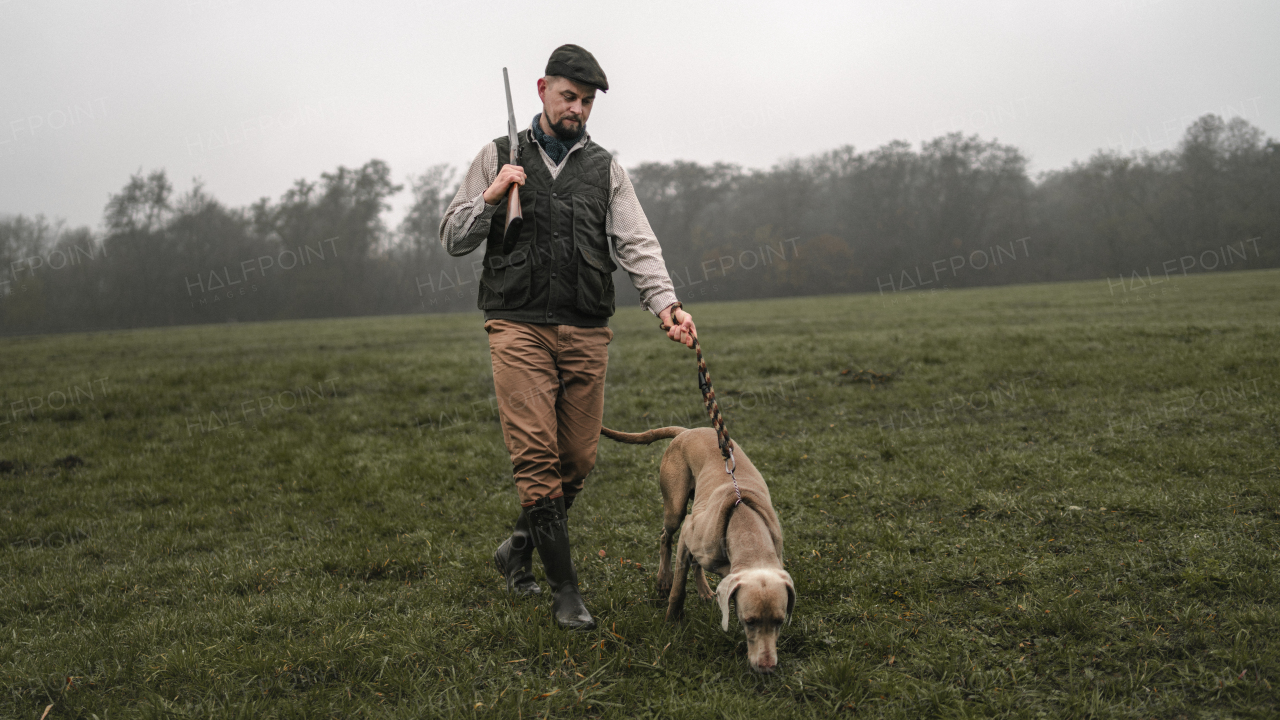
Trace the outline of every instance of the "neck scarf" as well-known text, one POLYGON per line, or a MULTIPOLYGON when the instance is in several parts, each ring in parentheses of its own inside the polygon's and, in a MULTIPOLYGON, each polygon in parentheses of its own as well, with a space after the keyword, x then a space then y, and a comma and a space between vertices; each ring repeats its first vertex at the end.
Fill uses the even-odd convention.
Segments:
POLYGON ((560 164, 568 154, 570 149, 582 138, 569 141, 562 140, 554 134, 548 135, 541 130, 540 123, 541 112, 533 118, 532 128, 534 136, 539 144, 556 165, 560 164))

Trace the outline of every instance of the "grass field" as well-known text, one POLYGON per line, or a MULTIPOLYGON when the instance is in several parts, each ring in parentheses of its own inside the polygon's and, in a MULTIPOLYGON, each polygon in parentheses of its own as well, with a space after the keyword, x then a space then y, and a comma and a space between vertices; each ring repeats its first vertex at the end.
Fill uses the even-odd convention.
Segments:
MULTIPOLYGON (((670 626, 653 602, 660 515, 657 462, 666 443, 637 448, 604 442, 571 524, 586 599, 601 629, 571 636, 553 627, 545 602, 508 599, 489 555, 510 526, 516 504, 493 404, 486 339, 478 316, 422 316, 165 329, 0 340, 0 684, 0 717, 36 719, 52 703, 49 718, 564 716, 641 717, 1275 717, 1280 711, 1280 564, 1279 271, 1196 275, 1145 288, 1092 283, 691 305, 732 433, 767 476, 783 526, 799 601, 779 644, 780 672, 760 677, 748 669, 740 626, 721 632, 717 608, 691 597, 686 621, 670 626), (864 383, 866 369, 897 375, 889 382, 864 383)), ((630 307, 614 318, 605 422, 629 432, 671 423, 704 424, 691 353, 661 337, 652 318, 630 307)))

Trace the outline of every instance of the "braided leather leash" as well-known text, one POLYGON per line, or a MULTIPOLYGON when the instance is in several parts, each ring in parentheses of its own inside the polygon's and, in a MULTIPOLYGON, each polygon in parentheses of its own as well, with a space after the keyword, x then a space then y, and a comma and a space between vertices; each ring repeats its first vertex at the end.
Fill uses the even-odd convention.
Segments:
MULTIPOLYGON (((696 337, 692 338, 697 361, 699 387, 704 399, 704 403, 716 433, 719 449, 725 461, 726 472, 731 477, 736 497, 735 507, 742 503, 742 496, 735 477, 736 466, 731 443, 725 421, 718 405, 700 345, 696 337)), ((675 321, 675 313, 682 308, 682 304, 676 301, 672 308, 672 320, 675 321)), ((663 325, 660 320, 660 328, 666 332, 671 326, 663 325)))

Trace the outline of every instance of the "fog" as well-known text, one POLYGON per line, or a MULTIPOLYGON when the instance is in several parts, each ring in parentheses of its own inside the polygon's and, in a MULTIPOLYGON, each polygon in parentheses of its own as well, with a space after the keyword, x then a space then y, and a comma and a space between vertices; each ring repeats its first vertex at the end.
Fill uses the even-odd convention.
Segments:
POLYGON ((962 280, 957 269, 947 287, 1121 274, 1195 251, 1261 238, 1249 266, 1272 266, 1274 219, 1258 208, 1272 199, 1280 52, 1270 36, 1280 23, 1275 3, 1091 2, 1052 6, 1011 3, 652 3, 604 8, 508 3, 485 9, 465 3, 318 3, 277 5, 232 1, 84 3, 0 1, 0 59, 7 70, 0 105, 0 258, 8 269, 0 286, 0 317, 9 331, 466 308, 468 297, 440 294, 440 272, 465 280, 464 261, 444 258, 424 240, 435 205, 480 147, 506 129, 500 68, 510 68, 519 123, 539 111, 535 85, 552 48, 569 41, 593 51, 611 80, 591 116, 589 132, 630 170, 674 273, 794 237, 798 256, 775 277, 735 286, 726 268, 716 299, 831 291, 884 291, 874 279, 975 249, 1027 239, 1028 261, 962 280), (237 310, 202 310, 184 278, 333 238, 332 277, 283 276, 237 310), (890 165, 915 168, 899 181, 914 188, 950 157, 965 166, 953 178, 950 205, 901 195, 895 210, 913 217, 910 229, 876 234, 867 184, 890 165), (342 196, 362 178, 376 188, 359 210, 337 217, 317 198, 290 196, 301 179, 342 196), (1101 198, 1124 198, 1136 188, 1137 209, 1110 208, 1127 237, 1108 239, 1100 229, 1101 198), (58 245, 79 242, 82 253, 117 259, 51 268, 58 245), (324 301, 304 301, 293 283, 343 287, 324 301), (304 206, 320 220, 304 232, 279 218, 304 206), (1214 187, 1212 202, 1184 185, 1193 177, 1214 187), (79 293, 81 304, 105 314, 92 321, 67 304, 79 293), (802 198, 782 194, 791 178, 812 190, 802 198), (666 206, 661 198, 700 188, 706 191, 666 206), (1201 149, 1227 165, 1196 166, 1201 149))

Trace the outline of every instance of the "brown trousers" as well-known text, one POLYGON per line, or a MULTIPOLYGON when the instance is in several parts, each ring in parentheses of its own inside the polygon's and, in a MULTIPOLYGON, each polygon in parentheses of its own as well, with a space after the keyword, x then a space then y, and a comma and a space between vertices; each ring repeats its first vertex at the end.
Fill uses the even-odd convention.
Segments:
POLYGON ((504 440, 509 452, 521 505, 528 507, 540 498, 564 496, 569 501, 583 489, 584 480, 594 466, 603 415, 607 346, 614 334, 608 327, 586 328, 564 325, 540 325, 497 319, 484 322, 490 345, 495 390, 504 440))

